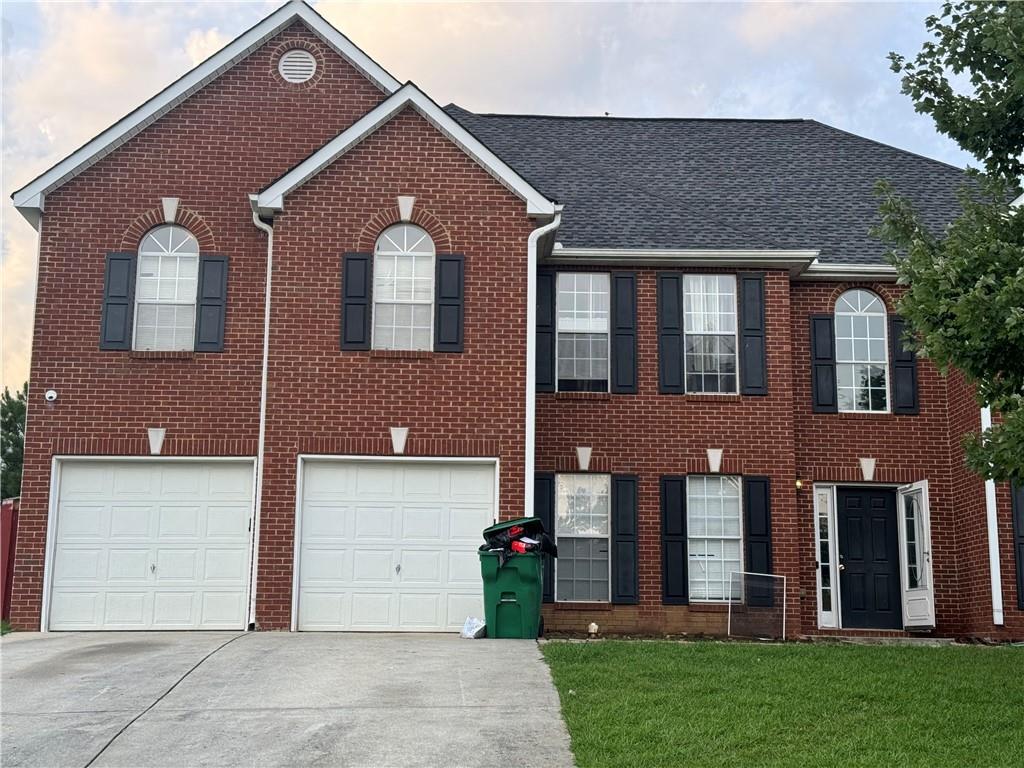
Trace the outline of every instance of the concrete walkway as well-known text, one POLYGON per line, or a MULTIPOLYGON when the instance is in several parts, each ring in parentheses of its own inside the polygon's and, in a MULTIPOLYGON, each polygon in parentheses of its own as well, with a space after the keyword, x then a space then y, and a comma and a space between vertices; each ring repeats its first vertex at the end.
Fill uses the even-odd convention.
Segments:
POLYGON ((534 641, 467 641, 451 635, 164 633, 10 634, 0 641, 2 684, 0 691, 0 762, 4 766, 285 766, 572 766, 569 741, 549 672, 534 641))

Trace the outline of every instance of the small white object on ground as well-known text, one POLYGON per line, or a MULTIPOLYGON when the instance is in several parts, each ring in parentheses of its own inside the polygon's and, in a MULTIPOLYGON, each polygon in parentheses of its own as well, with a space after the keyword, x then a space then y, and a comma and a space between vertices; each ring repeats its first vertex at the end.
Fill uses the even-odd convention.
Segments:
POLYGON ((468 617, 466 620, 460 635, 462 638, 471 639, 477 639, 485 636, 486 625, 484 621, 478 618, 472 617, 468 617))

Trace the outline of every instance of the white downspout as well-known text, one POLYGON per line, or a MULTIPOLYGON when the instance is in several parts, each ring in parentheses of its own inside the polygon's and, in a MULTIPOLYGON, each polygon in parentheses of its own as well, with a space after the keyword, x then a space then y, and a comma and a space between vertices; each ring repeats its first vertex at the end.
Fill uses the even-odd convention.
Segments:
POLYGON ((536 329, 537 275, 538 263, 537 244, 541 237, 557 228, 560 224, 562 206, 556 206, 553 221, 530 232, 528 240, 528 260, 526 344, 526 394, 524 477, 524 501, 523 516, 530 517, 534 515, 535 436, 536 384, 536 329))
POLYGON ((255 226, 267 234, 267 254, 261 380, 257 456, 254 471, 254 511, 251 542, 252 550, 250 582, 250 599, 248 624, 256 625, 256 602, 262 495, 267 403, 270 331, 272 270, 273 262, 273 227, 262 221, 255 206, 256 197, 250 194, 250 201, 253 205, 252 220, 255 226))
MULTIPOLYGON (((999 549, 997 508, 996 503, 996 490, 994 480, 988 478, 985 482, 985 500, 987 523, 987 531, 993 623, 998 626, 1004 625, 1004 612, 1001 583, 1001 567, 999 549)), ((992 426, 991 410, 984 406, 981 410, 981 427, 983 432, 992 426)))

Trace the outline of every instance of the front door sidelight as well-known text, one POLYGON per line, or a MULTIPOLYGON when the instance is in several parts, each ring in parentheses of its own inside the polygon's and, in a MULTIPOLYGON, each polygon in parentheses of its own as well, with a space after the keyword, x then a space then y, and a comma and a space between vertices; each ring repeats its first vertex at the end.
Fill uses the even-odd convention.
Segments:
POLYGON ((901 487, 898 492, 898 507, 900 550, 902 556, 901 571, 902 609, 906 628, 931 628, 935 626, 935 607, 932 577, 930 527, 927 480, 901 487))

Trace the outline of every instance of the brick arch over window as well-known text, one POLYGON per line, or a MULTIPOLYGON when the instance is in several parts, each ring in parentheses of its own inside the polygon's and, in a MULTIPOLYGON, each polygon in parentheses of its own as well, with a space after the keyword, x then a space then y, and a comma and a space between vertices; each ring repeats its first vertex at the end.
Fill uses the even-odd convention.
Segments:
POLYGON ((129 226, 123 235, 120 245, 120 251, 135 251, 146 233, 155 227, 168 223, 172 223, 187 229, 198 240, 200 253, 208 253, 217 251, 212 230, 203 218, 196 212, 179 205, 174 222, 166 222, 162 207, 156 207, 138 216, 129 226))
MULTIPOLYGON (((356 251, 372 253, 380 233, 389 226, 402 222, 397 205, 380 211, 371 217, 358 236, 356 251)), ((416 206, 408 223, 414 224, 425 230, 430 236, 434 242, 436 253, 454 253, 454 245, 447 230, 438 218, 426 209, 416 206)))
POLYGON ((829 311, 834 312, 836 303, 840 296, 848 290, 858 289, 867 291, 878 296, 885 307, 887 315, 896 314, 896 303, 899 295, 893 293, 890 286, 884 284, 859 282, 838 282, 830 295, 828 305, 829 311))

